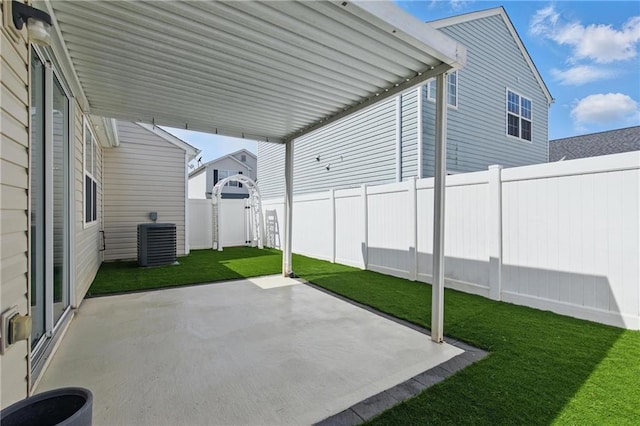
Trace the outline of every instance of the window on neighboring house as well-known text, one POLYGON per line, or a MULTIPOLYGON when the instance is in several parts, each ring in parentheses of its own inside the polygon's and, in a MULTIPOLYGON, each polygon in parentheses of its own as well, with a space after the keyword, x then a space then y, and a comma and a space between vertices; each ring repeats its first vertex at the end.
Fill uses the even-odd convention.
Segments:
POLYGON ((507 90, 507 98, 506 102, 507 112, 507 118, 506 127, 507 135, 528 141, 532 141, 532 101, 510 90, 507 90))
MULTIPOLYGON (((217 178, 216 180, 216 175, 214 172, 214 186, 220 181, 230 176, 233 176, 237 174, 242 174, 242 172, 238 172, 225 170, 217 170, 217 178)), ((236 181, 230 181, 225 184, 225 186, 232 187, 238 187, 239 183, 236 181)))
MULTIPOLYGON (((447 75, 447 80, 446 84, 447 88, 447 104, 452 107, 458 107, 458 71, 455 71, 447 75)), ((435 101, 437 92, 436 79, 430 79, 427 83, 427 96, 429 100, 435 101)))
POLYGON ((96 180, 98 164, 98 148, 96 140, 91 131, 88 123, 85 118, 84 127, 84 159, 85 181, 84 191, 85 199, 85 214, 84 216, 85 224, 93 223, 97 221, 97 180, 96 180))
POLYGON ((244 154, 241 155, 241 160, 242 162, 246 162, 246 155, 244 154))

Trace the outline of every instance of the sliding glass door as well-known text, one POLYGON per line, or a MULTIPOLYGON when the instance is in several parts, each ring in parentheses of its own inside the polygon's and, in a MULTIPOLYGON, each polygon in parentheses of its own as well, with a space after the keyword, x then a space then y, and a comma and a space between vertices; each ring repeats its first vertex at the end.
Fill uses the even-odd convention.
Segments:
POLYGON ((69 257, 70 239, 69 200, 70 192, 70 137, 69 132, 70 114, 69 97, 50 66, 32 49, 31 63, 30 192, 30 255, 31 313, 33 320, 31 345, 33 366, 41 366, 39 362, 70 304, 70 261, 69 257))

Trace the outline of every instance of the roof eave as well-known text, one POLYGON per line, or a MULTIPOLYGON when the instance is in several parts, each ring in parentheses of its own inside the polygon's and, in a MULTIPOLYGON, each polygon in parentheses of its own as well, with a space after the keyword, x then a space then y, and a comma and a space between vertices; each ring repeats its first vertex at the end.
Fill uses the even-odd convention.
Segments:
POLYGON ((471 21, 497 15, 501 16, 512 36, 516 42, 533 74, 544 94, 547 100, 548 107, 555 102, 555 101, 541 75, 513 24, 505 10, 503 6, 492 8, 479 11, 454 16, 433 21, 427 22, 436 29, 438 29, 471 21))

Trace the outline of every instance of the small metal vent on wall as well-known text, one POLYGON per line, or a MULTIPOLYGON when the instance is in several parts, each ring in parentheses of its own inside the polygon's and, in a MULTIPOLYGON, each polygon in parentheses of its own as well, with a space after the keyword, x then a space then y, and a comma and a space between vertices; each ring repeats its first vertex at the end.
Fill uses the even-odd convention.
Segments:
POLYGON ((177 258, 176 252, 177 247, 176 240, 176 225, 169 223, 147 223, 143 224, 139 224, 137 230, 138 262, 139 266, 158 266, 172 264, 176 262, 177 258))

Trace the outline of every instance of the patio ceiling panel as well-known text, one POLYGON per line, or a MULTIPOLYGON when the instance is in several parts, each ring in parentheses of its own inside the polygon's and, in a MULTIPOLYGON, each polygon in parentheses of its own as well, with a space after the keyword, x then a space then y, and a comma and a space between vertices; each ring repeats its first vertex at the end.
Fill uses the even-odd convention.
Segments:
POLYGON ((351 1, 346 2, 282 2, 126 1, 48 1, 44 3, 52 14, 61 42, 58 46, 73 66, 85 103, 92 114, 262 140, 282 142, 354 109, 420 83, 436 72, 464 65, 465 49, 438 31, 387 3, 351 1))

